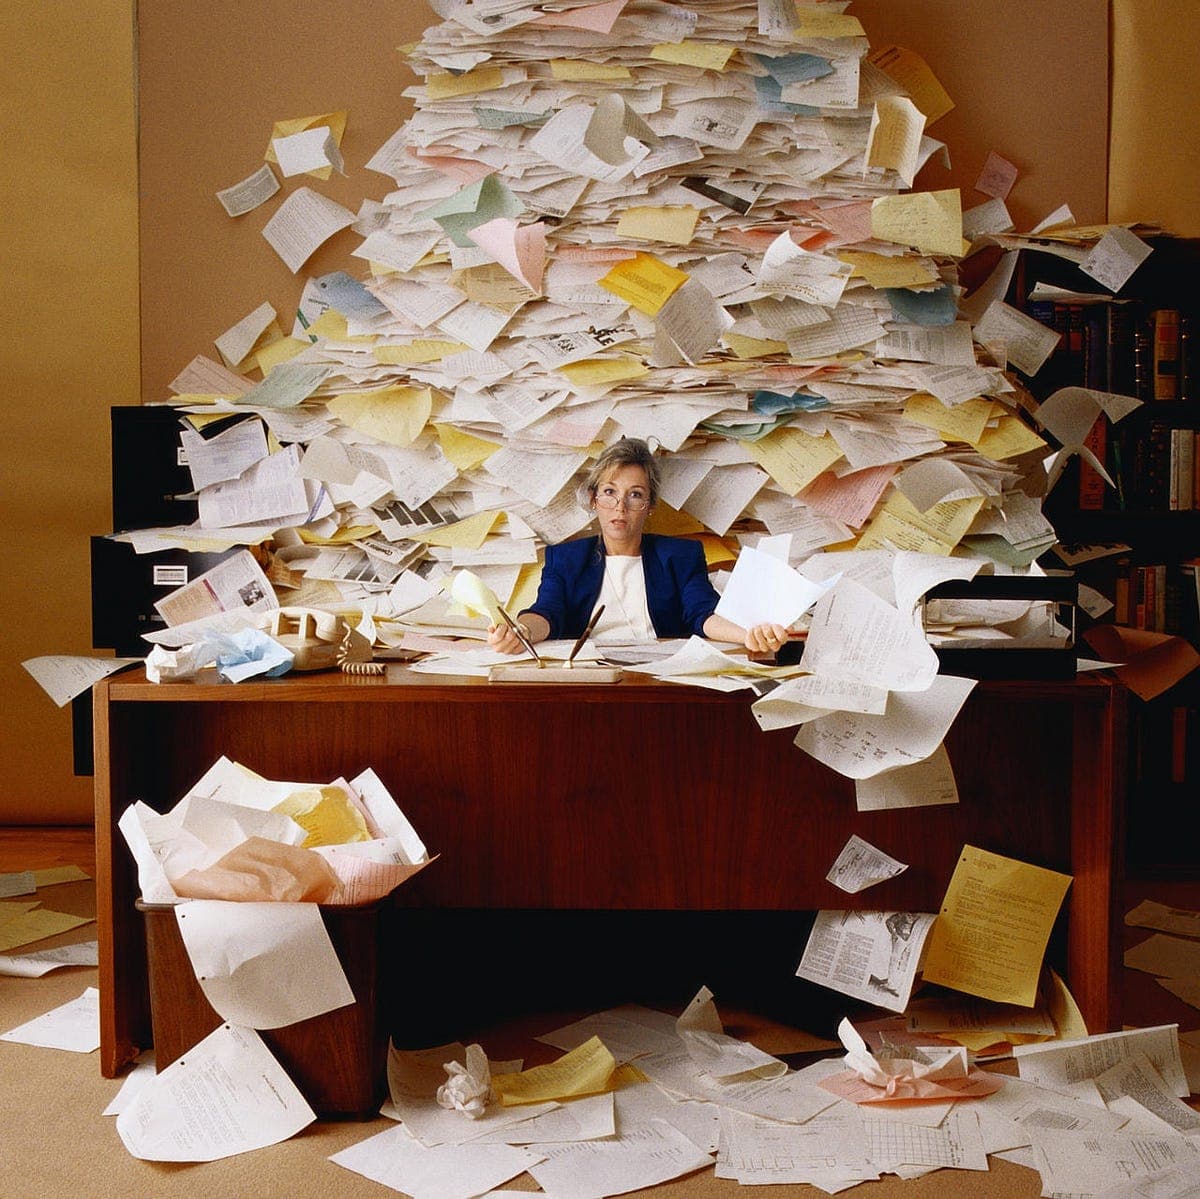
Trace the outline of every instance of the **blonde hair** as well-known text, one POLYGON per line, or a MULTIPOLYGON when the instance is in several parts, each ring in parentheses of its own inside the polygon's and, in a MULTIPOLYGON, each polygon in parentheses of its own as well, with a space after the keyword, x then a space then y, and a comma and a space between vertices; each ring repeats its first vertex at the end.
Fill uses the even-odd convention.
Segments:
POLYGON ((597 489, 607 474, 625 466, 641 467, 645 471, 650 493, 650 504, 654 505, 658 501, 660 482, 659 464, 647 442, 637 438, 623 437, 607 447, 599 456, 589 472, 583 486, 589 502, 595 499, 597 489))

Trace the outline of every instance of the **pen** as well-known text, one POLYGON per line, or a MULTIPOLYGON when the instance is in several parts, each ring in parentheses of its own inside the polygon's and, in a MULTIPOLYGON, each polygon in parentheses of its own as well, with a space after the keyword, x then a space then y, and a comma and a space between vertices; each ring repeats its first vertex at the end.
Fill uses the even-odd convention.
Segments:
POLYGON ((604 610, 605 605, 601 604, 594 613, 581 634, 574 644, 566 661, 568 668, 572 665, 573 660, 588 638, 604 610))
POLYGON ((497 609, 504 620, 525 649, 529 652, 540 667, 544 665, 532 642, 524 635, 503 606, 497 604, 497 609))

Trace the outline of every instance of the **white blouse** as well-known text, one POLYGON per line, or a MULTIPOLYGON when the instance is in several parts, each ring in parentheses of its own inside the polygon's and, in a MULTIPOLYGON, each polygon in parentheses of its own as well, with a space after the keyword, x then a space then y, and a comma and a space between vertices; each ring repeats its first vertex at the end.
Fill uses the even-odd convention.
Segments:
POLYGON ((643 562, 640 556, 608 555, 605 559, 605 574, 596 607, 604 606, 604 611, 593 631, 593 637, 611 642, 655 640, 656 636, 648 610, 643 562))

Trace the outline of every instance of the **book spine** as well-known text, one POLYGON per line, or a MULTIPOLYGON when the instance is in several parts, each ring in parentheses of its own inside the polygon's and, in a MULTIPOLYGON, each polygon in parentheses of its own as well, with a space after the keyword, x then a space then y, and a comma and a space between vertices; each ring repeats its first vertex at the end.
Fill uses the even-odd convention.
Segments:
POLYGON ((1153 601, 1151 629, 1161 632, 1166 629, 1166 564, 1159 564, 1150 569, 1153 577, 1152 586, 1152 597, 1153 601))
POLYGON ((1172 401, 1179 399, 1179 336, 1180 311, 1173 308, 1159 308, 1153 312, 1153 397, 1155 401, 1172 401))
MULTIPOLYGON (((1098 511, 1104 508, 1106 485, 1104 479, 1096 469, 1081 457, 1079 464, 1078 495, 1078 505, 1081 510, 1098 511)), ((1094 423, 1085 438, 1083 444, 1092 451, 1098 461, 1107 465, 1107 418, 1102 414, 1094 423)))
POLYGON ((1178 396, 1181 401, 1192 401, 1198 398, 1196 374, 1197 370, 1196 355, 1196 347, 1193 340, 1193 318, 1189 313, 1180 314, 1178 338, 1178 396))
POLYGON ((1129 557, 1122 557, 1117 561, 1114 589, 1114 623, 1129 627, 1133 610, 1132 602, 1133 570, 1129 557))
POLYGON ((1134 397, 1144 402, 1152 402, 1154 398, 1154 381, 1153 332, 1146 324, 1138 324, 1134 331, 1134 397))
POLYGON ((1136 396, 1134 344, 1137 321, 1137 308, 1130 302, 1113 302, 1106 305, 1107 328, 1105 341, 1106 361, 1105 390, 1115 394, 1136 396))

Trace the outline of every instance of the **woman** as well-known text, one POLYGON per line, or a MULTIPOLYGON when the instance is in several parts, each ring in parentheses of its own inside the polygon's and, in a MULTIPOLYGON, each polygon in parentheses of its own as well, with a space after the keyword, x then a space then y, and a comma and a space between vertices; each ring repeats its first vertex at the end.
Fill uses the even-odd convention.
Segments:
MULTIPOLYGON (((533 644, 549 638, 578 638, 600 604, 605 608, 593 632, 633 640, 687 637, 696 634, 716 640, 738 643, 755 652, 773 652, 785 643, 788 633, 781 625, 766 623, 746 629, 714 613, 720 597, 709 580, 702 548, 696 541, 643 533, 643 527, 659 495, 659 467, 645 441, 623 437, 600 454, 585 483, 590 507, 599 520, 600 535, 546 547, 541 583, 534 604, 520 613, 518 623, 533 644)), ((518 636, 505 624, 488 627, 488 645, 501 652, 515 654, 524 650, 518 636)))

